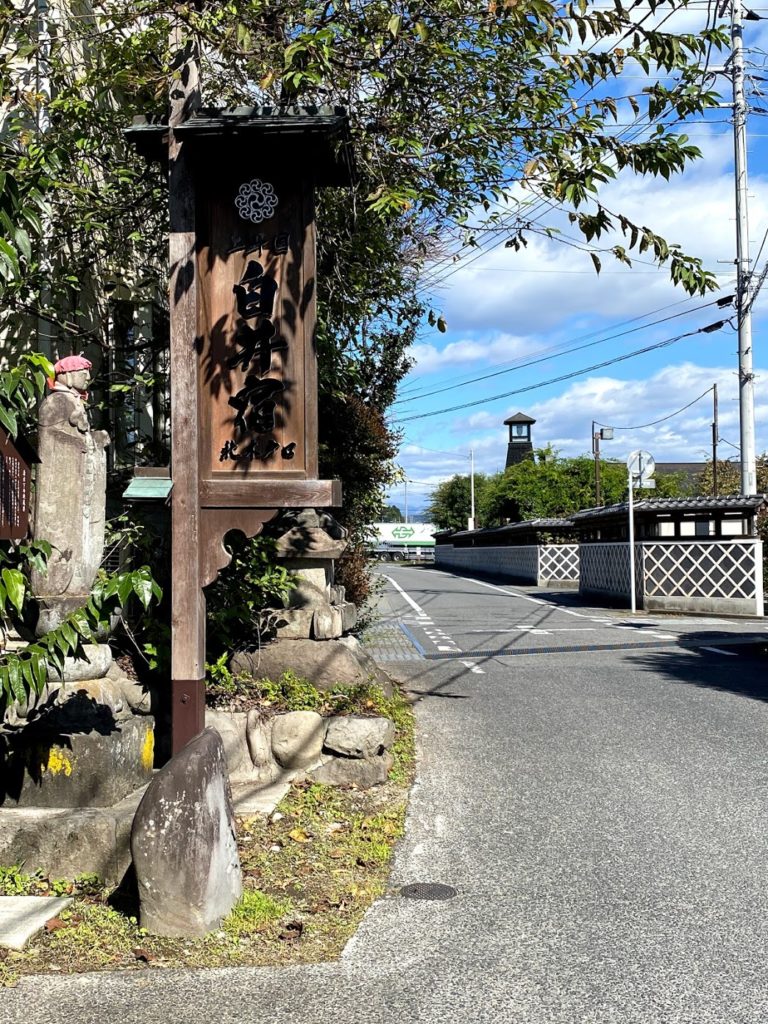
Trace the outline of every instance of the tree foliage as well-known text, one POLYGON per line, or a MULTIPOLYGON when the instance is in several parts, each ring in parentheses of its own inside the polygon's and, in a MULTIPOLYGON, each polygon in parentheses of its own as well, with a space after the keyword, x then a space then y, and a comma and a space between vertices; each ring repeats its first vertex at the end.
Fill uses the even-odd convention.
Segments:
MULTIPOLYGON (((452 478, 439 484, 431 494, 425 513, 429 521, 435 524, 439 529, 462 530, 467 528, 471 510, 471 482, 469 476, 455 475, 452 478)), ((476 526, 481 527, 487 525, 484 507, 488 488, 493 486, 494 477, 489 477, 479 472, 475 477, 476 526)))
MULTIPOLYGON (((477 527, 483 527, 542 518, 563 518, 573 513, 596 505, 594 471, 594 459, 587 455, 569 458, 561 457, 551 446, 536 451, 535 458, 526 459, 500 473, 476 476, 477 527)), ((470 505, 470 477, 457 475, 434 489, 427 512, 441 529, 466 529, 470 505)), ((603 504, 609 505, 627 499, 627 470, 624 463, 601 461, 601 488, 603 504)), ((637 490, 636 497, 682 497, 690 491, 682 474, 657 475, 656 490, 637 490)))
MULTIPOLYGON (((691 294, 713 288, 714 280, 695 257, 601 202, 600 188, 625 169, 666 179, 700 154, 675 124, 718 103, 702 76, 711 50, 726 40, 711 24, 701 34, 668 32, 665 18, 685 3, 651 0, 652 17, 624 0, 612 4, 498 0, 281 0, 229 0, 169 5, 158 0, 93 0, 87 9, 71 0, 50 3, 50 48, 41 36, 34 0, 13 0, 0 15, 1 152, 4 189, 0 190, 0 332, 22 346, 41 321, 54 336, 54 355, 90 346, 95 354, 108 352, 107 323, 115 295, 146 302, 164 293, 167 276, 165 186, 160 168, 145 166, 126 145, 121 134, 134 114, 165 116, 172 58, 168 43, 172 15, 200 46, 205 104, 343 104, 349 111, 357 174, 350 190, 324 190, 318 203, 318 302, 323 472, 340 476, 349 496, 345 518, 358 538, 381 509, 381 489, 390 479, 389 460, 349 458, 371 427, 353 406, 366 402, 380 423, 409 364, 408 348, 428 323, 445 330, 444 320, 420 301, 419 273, 457 244, 475 245, 480 230, 494 231, 507 245, 521 248, 533 232, 557 233, 531 213, 539 201, 569 210, 576 236, 598 270, 605 255, 627 262, 641 254, 669 267, 672 278, 691 294), (616 126, 633 117, 659 123, 655 133, 629 133, 616 126), (654 69, 653 82, 632 90, 638 78, 619 79, 626 68, 654 69)), ((100 384, 140 391, 165 388, 162 373, 127 381, 109 376, 105 359, 100 384)))

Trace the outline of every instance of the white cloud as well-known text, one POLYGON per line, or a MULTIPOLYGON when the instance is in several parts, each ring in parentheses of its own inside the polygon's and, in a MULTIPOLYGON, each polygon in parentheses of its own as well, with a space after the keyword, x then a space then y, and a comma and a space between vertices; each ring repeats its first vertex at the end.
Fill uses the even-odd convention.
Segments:
MULTIPOLYGON (((668 269, 655 269, 648 254, 634 254, 634 268, 623 267, 609 255, 602 255, 603 271, 598 278, 587 254, 562 242, 531 235, 527 248, 517 252, 500 246, 475 259, 471 254, 466 264, 446 281, 448 287, 441 306, 451 331, 501 330, 518 337, 529 335, 529 345, 577 318, 626 319, 686 298, 684 291, 671 285, 668 269)), ((669 241, 680 244, 686 252, 700 256, 708 269, 716 271, 725 285, 733 276, 731 265, 735 251, 733 180, 729 164, 732 145, 729 126, 702 124, 691 129, 693 141, 703 149, 706 158, 670 181, 646 179, 627 173, 606 188, 602 197, 607 206, 656 231, 669 241)), ((753 225, 768 223, 768 203, 765 198, 768 180, 753 173, 750 179, 752 196, 750 212, 753 225)), ((542 218, 542 222, 556 225, 568 236, 578 240, 578 233, 559 209, 542 218)), ((600 246, 628 243, 619 233, 596 243, 600 246)))
POLYGON ((487 340, 467 339, 448 343, 442 350, 432 344, 417 344, 411 347, 408 354, 415 362, 413 377, 425 375, 451 367, 481 365, 485 368, 490 364, 502 363, 530 353, 530 344, 527 339, 500 332, 487 340))

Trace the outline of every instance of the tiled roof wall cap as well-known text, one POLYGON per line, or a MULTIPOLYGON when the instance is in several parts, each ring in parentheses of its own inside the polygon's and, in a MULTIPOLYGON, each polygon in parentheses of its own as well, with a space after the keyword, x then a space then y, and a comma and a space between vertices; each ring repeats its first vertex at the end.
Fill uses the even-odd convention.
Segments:
MULTIPOLYGON (((746 510, 755 510, 766 503, 765 495, 744 496, 740 495, 718 497, 667 498, 659 499, 640 499, 634 502, 634 511, 665 511, 746 510)), ((573 520, 596 518, 619 513, 628 510, 628 502, 623 502, 614 505, 583 510, 572 515, 573 520)))

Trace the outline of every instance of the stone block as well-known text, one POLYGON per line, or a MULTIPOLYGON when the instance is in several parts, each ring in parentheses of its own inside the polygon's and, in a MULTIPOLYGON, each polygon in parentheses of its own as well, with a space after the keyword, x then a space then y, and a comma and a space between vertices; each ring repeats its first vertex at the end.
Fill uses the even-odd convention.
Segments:
POLYGON ((380 754, 391 747, 394 741, 396 730, 393 722, 386 717, 369 717, 352 715, 335 717, 329 720, 324 745, 324 750, 349 758, 370 758, 380 754))
POLYGON ((251 709, 247 715, 246 737, 253 770, 259 781, 270 782, 274 781, 280 773, 280 769, 273 756, 272 749, 272 720, 262 718, 257 709, 251 709))
POLYGON ((355 626, 357 622, 357 608, 355 603, 345 601, 339 605, 342 617, 342 629, 344 633, 351 631, 355 626))
POLYGON ((336 639, 342 635, 342 614, 339 608, 327 604, 315 610, 312 625, 312 633, 315 640, 325 641, 336 639))
POLYGON ((232 774, 250 768, 251 762, 246 735, 246 712, 228 712, 211 709, 206 709, 205 716, 205 727, 215 729, 221 737, 223 743, 228 772, 232 774))
POLYGON ((97 705, 108 709, 116 721, 130 717, 132 713, 126 700, 122 685, 118 682, 109 678, 83 680, 76 682, 64 682, 58 691, 56 703, 61 706, 65 705, 69 700, 93 702, 97 705))
POLYGON ((159 771, 148 787, 135 816, 131 836, 131 848, 139 891, 141 926, 154 934, 170 936, 201 936, 218 927, 240 897, 242 890, 242 876, 236 844, 234 818, 223 742, 215 730, 208 728, 191 741, 159 771))
POLYGON ((137 681, 126 677, 121 677, 118 681, 128 706, 135 714, 150 714, 153 709, 153 693, 143 685, 137 681))
POLYGON ((84 873, 97 874, 106 884, 119 884, 130 862, 127 831, 133 816, 133 807, 122 819, 106 810, 26 808, 9 810, 0 809, 0 865, 22 864, 27 872, 40 871, 48 877, 71 879, 84 873), (118 825, 122 821, 123 835, 118 835, 118 825))
POLYGON ((318 782, 330 785, 353 785, 361 789, 367 789, 386 782, 394 760, 389 751, 368 759, 361 759, 334 757, 309 773, 311 778, 318 782))
POLYGON ((276 716, 273 721, 271 741, 274 758, 280 766, 286 769, 304 768, 314 764, 320 759, 324 740, 326 723, 320 715, 312 711, 295 711, 276 716))
MULTIPOLYGON (((96 679, 106 677, 113 660, 112 652, 108 644, 84 644, 83 648, 84 658, 78 659, 71 657, 65 658, 63 673, 64 681, 79 681, 96 679)), ((48 679, 53 682, 58 681, 61 677, 55 667, 50 665, 48 679)))
POLYGON ((72 903, 72 898, 37 896, 7 896, 0 899, 0 947, 21 951, 32 936, 43 928, 47 922, 58 915, 72 903))
POLYGON ((287 596, 288 607, 295 609, 314 609, 326 608, 329 604, 326 584, 321 586, 302 578, 298 578, 296 587, 290 591, 287 596))
POLYGON ((106 706, 78 693, 43 718, 37 720, 15 735, 5 737, 0 752, 0 807, 104 807, 113 805, 149 781, 154 765, 154 720, 151 716, 133 717, 118 722, 106 706))
POLYGON ((292 639, 309 639, 312 634, 312 627, 315 610, 310 607, 305 608, 289 608, 274 612, 272 620, 274 627, 281 638, 292 639))

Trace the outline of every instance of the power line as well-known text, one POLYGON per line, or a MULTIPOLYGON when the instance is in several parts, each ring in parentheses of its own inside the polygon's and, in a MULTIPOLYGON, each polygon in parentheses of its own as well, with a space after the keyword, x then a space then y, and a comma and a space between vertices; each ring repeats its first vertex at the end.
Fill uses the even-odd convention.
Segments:
MULTIPOLYGON (((721 307, 733 299, 732 295, 698 306, 693 309, 687 310, 602 338, 587 342, 584 344, 565 349, 557 349, 555 354, 566 355, 616 339, 704 309, 716 305, 721 307)), ((393 405, 403 404, 419 400, 502 375, 548 361, 554 353, 551 351, 534 359, 470 379, 460 383, 411 396, 394 402, 393 405)))
POLYGON ((594 421, 596 425, 604 427, 611 427, 615 430, 637 430, 651 427, 670 419, 685 411, 698 402, 715 389, 713 385, 704 392, 686 405, 672 413, 646 424, 630 426, 616 426, 612 424, 602 423, 599 421, 594 421))
POLYGON ((705 333, 713 333, 721 329, 729 321, 721 320, 697 329, 601 362, 545 381, 535 383, 512 391, 489 397, 426 413, 403 417, 396 421, 402 423, 431 417, 489 403, 575 378, 582 375, 635 357, 673 344, 683 339, 705 333))

